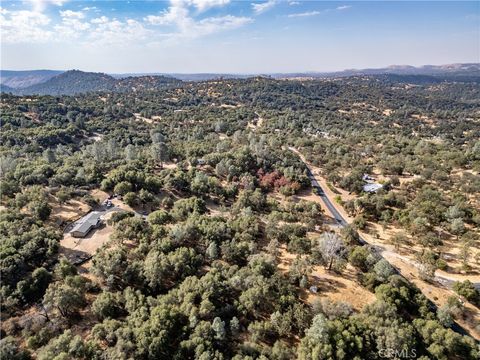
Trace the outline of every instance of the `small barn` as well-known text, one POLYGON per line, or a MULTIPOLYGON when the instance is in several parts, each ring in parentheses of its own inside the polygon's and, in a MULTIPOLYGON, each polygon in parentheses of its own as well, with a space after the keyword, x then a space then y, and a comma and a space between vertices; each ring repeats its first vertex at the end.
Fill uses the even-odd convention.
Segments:
POLYGON ((74 227, 70 232, 73 237, 83 238, 93 229, 98 228, 101 224, 101 212, 93 211, 88 214, 76 222, 74 227))

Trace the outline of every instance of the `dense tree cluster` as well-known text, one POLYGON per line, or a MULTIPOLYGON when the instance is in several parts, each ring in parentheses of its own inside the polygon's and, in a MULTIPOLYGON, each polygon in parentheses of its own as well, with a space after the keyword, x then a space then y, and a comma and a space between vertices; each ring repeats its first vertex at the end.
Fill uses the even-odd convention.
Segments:
MULTIPOLYGON (((282 81, 260 78, 183 83, 163 78, 113 80, 106 91, 65 96, 17 96, 2 94, 0 144, 0 257, 2 317, 0 357, 8 359, 136 359, 370 359, 415 357, 419 359, 477 359, 479 349, 473 338, 458 334, 454 321, 464 310, 456 295, 438 309, 370 246, 360 246, 358 230, 368 231, 370 221, 404 228, 391 239, 397 249, 414 241, 424 249, 418 257, 422 277, 429 281, 437 268, 445 265, 437 248, 448 238, 462 245, 460 255, 466 271, 473 260, 470 251, 478 242, 480 175, 480 131, 477 114, 479 90, 475 83, 438 81, 389 77, 361 77, 308 81, 282 81), (99 189, 116 196, 137 212, 115 212, 107 222, 115 229, 107 242, 92 256, 88 278, 58 254, 63 224, 56 223, 55 206, 75 200, 95 208, 99 206, 90 193, 99 189), (355 195, 354 199, 341 203, 355 219, 353 225, 332 233, 318 203, 299 198, 310 185, 307 167, 289 147, 300 149, 310 163, 319 166, 328 182, 355 195), (355 312, 349 304, 325 299, 311 303, 304 301, 311 285, 313 268, 339 274, 354 268, 358 283, 375 295, 376 301, 355 312), (365 174, 375 174, 384 187, 375 193, 364 192, 365 174), (286 251, 293 256, 286 269, 279 266, 286 251), (145 85, 134 92, 128 89, 141 83, 145 85)), ((463 299, 478 307, 480 295, 471 282, 457 282, 452 288, 463 299)))

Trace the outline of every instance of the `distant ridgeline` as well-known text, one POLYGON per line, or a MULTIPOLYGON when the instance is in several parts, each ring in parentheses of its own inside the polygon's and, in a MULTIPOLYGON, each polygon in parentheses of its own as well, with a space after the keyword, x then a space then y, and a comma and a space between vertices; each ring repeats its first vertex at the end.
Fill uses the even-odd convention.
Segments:
POLYGON ((55 76, 62 74, 65 71, 49 70, 34 70, 20 71, 0 70, 0 81, 2 88, 2 90, 6 91, 9 89, 14 89, 26 88, 33 85, 45 82, 55 76))
POLYGON ((102 73, 83 72, 78 70, 72 70, 51 76, 45 75, 44 80, 36 78, 38 82, 25 87, 13 87, 12 84, 18 85, 21 80, 13 81, 13 77, 7 78, 2 74, 2 78, 1 91, 11 93, 17 95, 29 95, 33 94, 42 95, 72 95, 81 93, 102 91, 123 92, 143 90, 156 90, 172 86, 180 85, 181 81, 172 77, 162 76, 145 76, 129 77, 118 79, 106 74, 102 73))
MULTIPOLYGON (((77 70, 63 71, 44 70, 18 71, 0 70, 0 84, 1 91, 18 95, 72 95, 81 93, 101 91, 120 92, 157 90, 179 85, 184 81, 204 81, 218 79, 243 79, 260 75, 246 74, 217 74, 213 73, 185 74, 166 74, 162 73, 148 74, 112 74, 85 72, 77 70)), ((435 84, 447 81, 452 82, 469 82, 480 83, 480 64, 476 63, 467 64, 435 65, 428 65, 420 67, 406 66, 392 66, 378 69, 348 70, 326 73, 316 72, 282 73, 266 74, 261 76, 277 79, 329 79, 351 77, 370 77, 386 83, 401 83, 418 85, 435 84)))

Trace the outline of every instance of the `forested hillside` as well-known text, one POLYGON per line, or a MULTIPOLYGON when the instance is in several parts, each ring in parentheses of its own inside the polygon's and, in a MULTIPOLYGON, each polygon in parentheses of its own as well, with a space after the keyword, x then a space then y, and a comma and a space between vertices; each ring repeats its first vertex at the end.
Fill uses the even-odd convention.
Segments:
POLYGON ((427 77, 361 76, 323 80, 228 79, 190 83, 163 77, 112 78, 103 74, 91 74, 85 83, 84 73, 72 71, 35 86, 33 92, 59 94, 18 96, 2 93, 0 144, 0 261, 2 317, 0 359, 315 359, 478 359, 480 355, 479 233, 480 217, 480 89, 477 82, 439 81, 427 77), (71 234, 76 221, 92 211, 97 211, 101 224, 79 238, 71 234), (343 226, 319 195, 327 196, 351 224, 343 226), (324 192, 312 191, 311 178, 316 177, 324 192), (380 185, 375 192, 366 191, 365 184, 380 185))
POLYGON ((46 81, 29 86, 15 89, 2 85, 2 91, 9 93, 20 95, 29 95, 33 94, 40 95, 72 95, 81 93, 105 91, 118 92, 156 90, 175 85, 179 85, 181 81, 171 77, 161 76, 142 76, 117 79, 109 75, 102 73, 97 73, 85 72, 77 70, 69 70, 53 77, 49 77, 46 81))

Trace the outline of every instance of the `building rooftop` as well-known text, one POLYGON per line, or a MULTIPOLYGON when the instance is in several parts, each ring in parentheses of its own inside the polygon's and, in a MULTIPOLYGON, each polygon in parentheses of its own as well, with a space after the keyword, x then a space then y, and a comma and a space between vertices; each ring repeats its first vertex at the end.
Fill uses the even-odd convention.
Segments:
POLYGON ((383 186, 382 184, 374 183, 368 183, 363 185, 363 190, 366 192, 375 192, 382 188, 383 186))
POLYGON ((91 229, 89 228, 95 227, 97 226, 100 220, 101 213, 96 211, 93 211, 86 215, 75 223, 75 225, 71 231, 72 232, 78 231, 86 233, 91 229))

